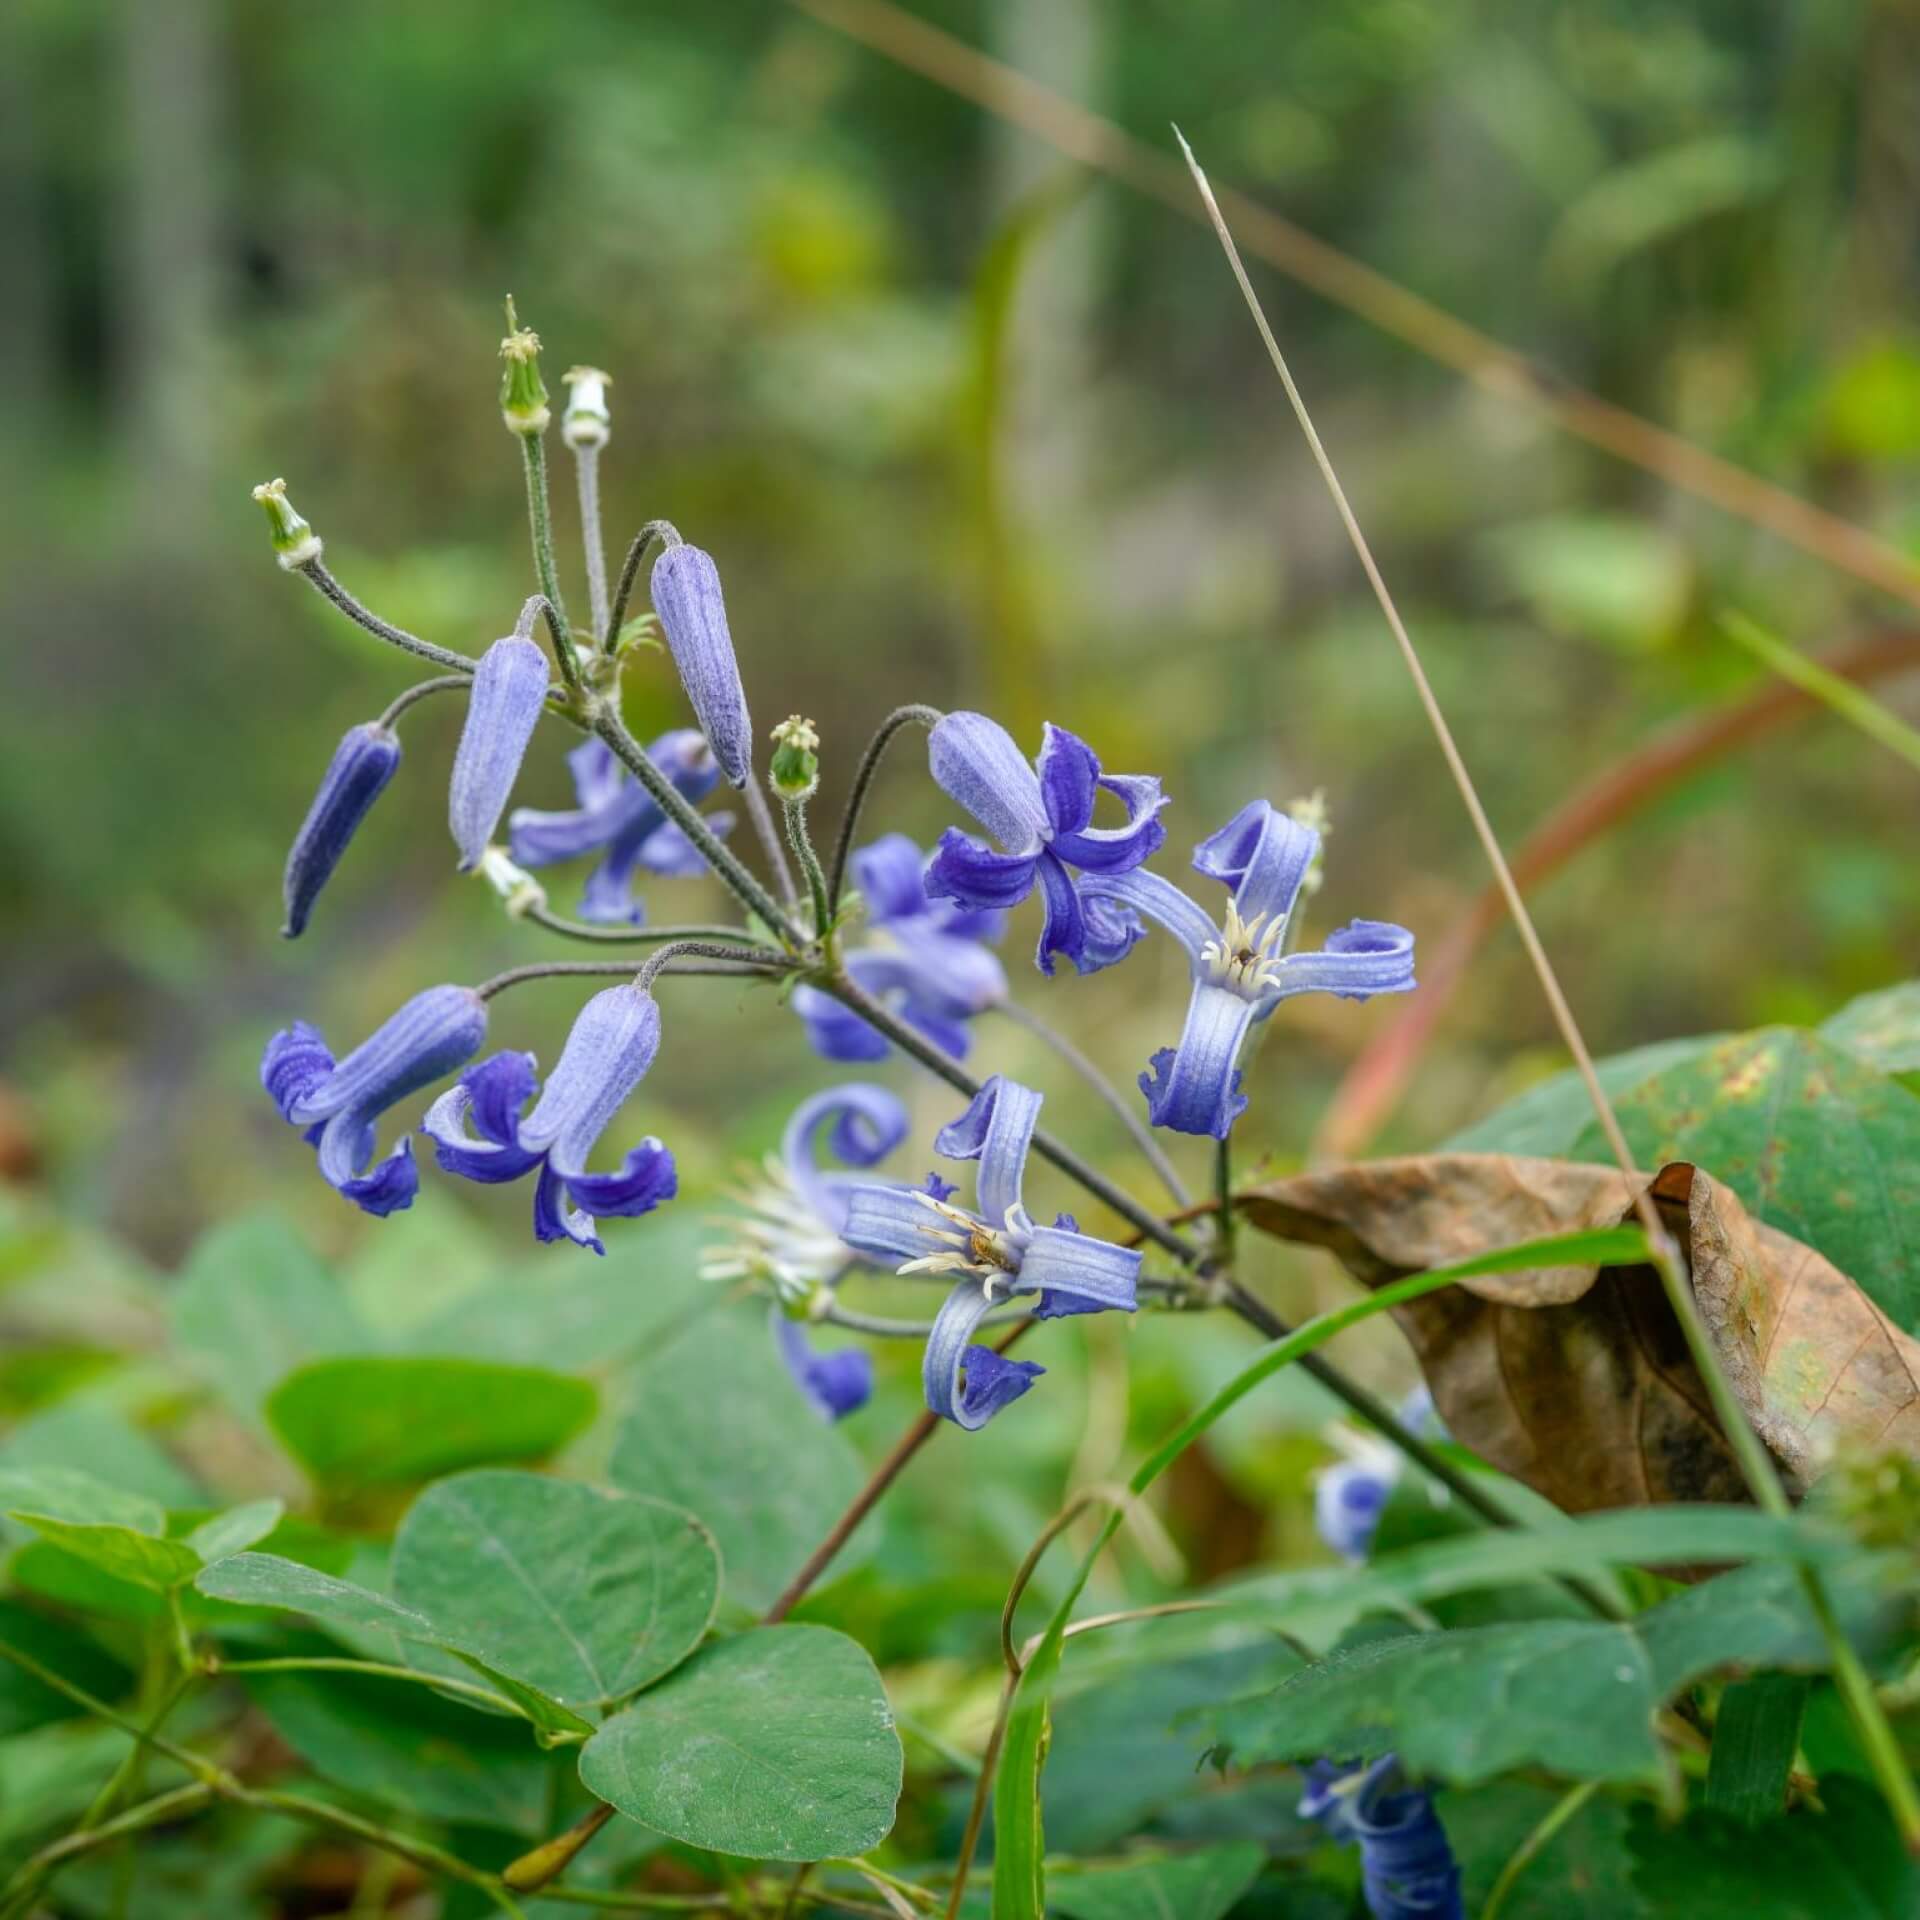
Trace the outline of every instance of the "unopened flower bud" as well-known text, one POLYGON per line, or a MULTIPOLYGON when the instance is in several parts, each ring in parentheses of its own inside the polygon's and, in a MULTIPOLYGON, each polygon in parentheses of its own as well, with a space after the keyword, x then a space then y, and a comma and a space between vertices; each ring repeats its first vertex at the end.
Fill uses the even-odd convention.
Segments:
POLYGON ((550 420, 549 396, 539 369, 540 340, 536 332, 519 327, 511 296, 506 303, 508 331, 499 348, 504 364, 501 391, 502 416, 510 432, 523 435, 543 434, 550 420))
POLYGON ((279 564, 283 569, 293 570, 319 560, 324 545, 307 521, 297 513, 287 498, 285 480, 277 478, 252 489, 252 497, 266 512, 272 531, 272 541, 279 564))
POLYGON ((316 796, 294 842, 285 870, 283 889, 286 919, 281 932, 290 939, 303 932, 312 908, 362 821, 396 770, 401 759, 400 741, 389 727, 370 722, 350 729, 335 751, 316 796))
POLYGON ((612 377, 598 369, 577 365, 563 376, 568 392, 568 401, 563 414, 562 435, 567 444, 576 448, 603 446, 610 437, 611 421, 606 395, 612 377))
POLYGON ((548 897, 543 886, 528 872, 514 863, 505 848, 494 845, 488 847, 481 857, 478 870, 501 898, 510 917, 517 919, 536 909, 545 910, 548 897))
POLYGON ((811 721, 795 714, 774 728, 771 735, 775 748, 770 767, 771 782, 776 795, 787 800, 804 800, 811 797, 818 787, 819 765, 817 755, 819 736, 811 721))

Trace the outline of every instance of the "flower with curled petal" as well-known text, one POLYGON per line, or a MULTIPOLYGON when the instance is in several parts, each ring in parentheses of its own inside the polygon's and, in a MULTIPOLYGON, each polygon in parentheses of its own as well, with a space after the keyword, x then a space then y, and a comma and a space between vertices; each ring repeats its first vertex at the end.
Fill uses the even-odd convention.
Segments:
POLYGON ((844 1237, 850 1245, 907 1271, 953 1275, 956 1283, 936 1318, 924 1355, 923 1380, 930 1410, 968 1429, 977 1429, 1030 1386, 1043 1370, 972 1343, 972 1336, 991 1309, 1013 1297, 1037 1297, 1036 1319, 1110 1309, 1135 1310, 1141 1254, 1080 1233, 1066 1216, 1050 1227, 1035 1226, 1023 1203, 1021 1183, 1043 1096, 997 1075, 987 1082, 963 1114, 938 1134, 935 1149, 948 1158, 979 1161, 975 1209, 956 1206, 948 1195, 861 1183, 851 1189, 844 1237))
POLYGON ((1088 874, 1083 888, 1159 923, 1186 947, 1194 977, 1185 1026, 1177 1046, 1155 1052, 1140 1079, 1154 1125, 1224 1140, 1247 1103, 1240 1090, 1239 1054, 1249 1031, 1292 995, 1322 990, 1350 1000, 1414 988, 1413 934, 1391 923, 1357 920, 1331 934, 1319 952, 1287 952, 1287 932, 1298 894, 1318 851, 1319 835, 1262 800, 1255 800, 1195 849, 1193 867, 1231 890, 1220 924, 1180 890, 1155 873, 1088 874))
POLYGON ((951 828, 944 833, 926 875, 926 892, 973 910, 1005 910, 1041 890, 1045 913, 1035 961, 1049 975, 1056 955, 1064 955, 1082 973, 1116 963, 1141 935, 1137 921, 1121 906, 1091 908, 1074 876, 1121 876, 1139 867, 1165 840, 1158 816, 1165 803, 1156 777, 1104 774, 1092 750, 1074 735, 1048 723, 1038 758, 1030 765, 1006 730, 978 712, 946 714, 930 734, 929 763, 936 782, 989 832, 998 849, 951 828), (1120 798, 1126 810, 1126 825, 1112 829, 1092 827, 1096 797, 1102 789, 1120 798))
POLYGON ((599 1138, 651 1065, 659 1044, 661 1014, 652 996, 629 982, 594 995, 578 1014, 555 1068, 529 1113, 522 1111, 538 1087, 534 1056, 515 1052, 498 1053, 465 1074, 429 1111, 421 1130, 434 1140, 437 1161, 444 1170, 483 1184, 498 1184, 538 1171, 533 1210, 535 1237, 543 1242, 566 1239, 604 1255, 595 1227, 596 1216, 638 1217, 673 1197, 678 1185, 672 1153, 650 1135, 627 1153, 618 1171, 597 1174, 586 1166, 599 1138))
POLYGON ((272 1036, 261 1063, 261 1082, 286 1121, 307 1129, 306 1137, 316 1148, 320 1172, 337 1191, 367 1212, 380 1216, 410 1207, 419 1186, 410 1140, 404 1137, 393 1153, 374 1165, 377 1118, 402 1099, 454 1070, 479 1050, 488 1029, 486 1004, 470 988, 444 984, 417 994, 346 1058, 336 1063, 317 1028, 302 1021, 272 1036))
POLYGON ((1333 1840, 1361 1847, 1364 1897, 1373 1920, 1465 1920, 1460 1868, 1428 1791, 1406 1785, 1396 1756, 1389 1753, 1369 1765, 1338 1766, 1321 1759, 1307 1769, 1307 1787, 1298 1807, 1301 1816, 1319 1822, 1333 1840))

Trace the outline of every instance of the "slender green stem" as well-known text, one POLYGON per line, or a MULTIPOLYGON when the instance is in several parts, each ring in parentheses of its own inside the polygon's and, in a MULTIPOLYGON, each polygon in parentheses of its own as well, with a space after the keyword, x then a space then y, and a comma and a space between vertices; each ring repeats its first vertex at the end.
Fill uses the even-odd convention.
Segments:
POLYGON ((644 992, 650 991, 654 980, 663 972, 680 971, 687 960, 706 960, 721 963, 730 971, 776 977, 791 971, 790 963, 766 948, 767 959, 748 958, 750 950, 733 945, 694 939, 684 939, 667 943, 657 949, 643 961, 635 975, 635 986, 644 992))
POLYGON ((669 965, 666 970, 675 973, 703 973, 725 977, 757 978, 778 977, 790 970, 790 962, 771 948, 751 949, 689 941, 674 941, 645 960, 571 961, 537 962, 508 970, 480 983, 474 990, 483 1001, 515 986, 542 979, 559 977, 594 978, 640 977, 649 967, 657 974, 661 963, 685 954, 700 953, 721 956, 714 966, 669 965))
POLYGON ((787 909, 791 912, 797 900, 792 874, 757 771, 749 766, 742 796, 766 858, 768 867, 787 909))
POLYGON ((211 1763, 186 1748, 145 1727, 16 1647, 0 1640, 0 1657, 138 1742, 183 1766, 195 1779, 214 1784, 219 1791, 223 1775, 211 1763))
POLYGON ((787 836, 806 878, 812 907, 815 937, 824 941, 832 925, 833 915, 826 880, 809 832, 806 801, 798 797, 783 800, 787 836))
POLYGON ((749 947, 765 945, 749 930, 716 924, 688 924, 657 926, 601 926, 569 919, 537 905, 524 909, 520 917, 555 933, 578 941, 609 945, 652 946, 664 941, 692 938, 721 941, 734 941, 749 947))
MULTIPOLYGON (((107 1818, 120 1795, 137 1770, 135 1763, 144 1748, 137 1742, 128 1751, 81 1818, 76 1831, 85 1832, 99 1825, 107 1818)), ((179 1670, 144 1723, 147 1736, 157 1734, 173 1710, 199 1677, 196 1669, 179 1670)))
POLYGON ((644 524, 630 542, 612 601, 606 628, 601 637, 603 647, 611 651, 625 623, 627 607, 636 582, 639 568, 649 546, 657 539, 666 549, 683 544, 681 536, 671 522, 656 518, 644 524))
POLYGON ((728 848, 646 754, 610 705, 601 707, 591 728, 695 845, 719 879, 747 909, 797 951, 807 942, 769 893, 728 848))
POLYGON ((21 1865, 0 1892, 0 1920, 12 1920, 24 1903, 34 1901, 50 1875, 68 1862, 110 1846, 129 1835, 205 1808, 217 1795, 208 1782, 197 1781, 164 1792, 92 1827, 82 1826, 48 1844, 21 1865))
POLYGON ((573 444, 585 566, 588 588, 591 632, 598 638, 605 635, 609 602, 599 488, 599 446, 591 443, 573 444))
POLYGON ((1497 1920, 1525 1870, 1600 1789, 1601 1781, 1591 1780, 1577 1785, 1564 1794, 1522 1841, 1505 1864, 1481 1910, 1481 1920, 1497 1920))
POLYGON ((1231 1268, 1235 1260, 1236 1220, 1232 1180, 1232 1159, 1230 1136, 1218 1139, 1214 1159, 1215 1187, 1216 1255, 1223 1265, 1231 1268))
POLYGON ((1730 611, 1720 614, 1721 629, 1783 679, 1820 701, 1843 719, 1914 766, 1920 767, 1920 733, 1869 693, 1822 663, 1801 653, 1742 614, 1730 611))
POLYGON ((482 1685, 402 1665, 331 1656, 287 1656, 244 1660, 221 1660, 214 1671, 220 1674, 307 1671, 339 1672, 401 1680, 468 1699, 486 1707, 524 1718, 528 1717, 510 1698, 482 1685))
POLYGON ((544 441, 541 433, 524 431, 516 434, 522 450, 533 552, 537 579, 554 612, 554 643, 560 671, 569 690, 578 696, 583 683, 564 608, 564 598, 560 588, 552 529, 544 441))
POLYGON ((381 619, 346 590, 318 558, 296 569, 327 599, 359 626, 387 642, 428 661, 470 675, 477 669, 478 662, 470 657, 420 638, 381 619))
POLYGON ((926 705, 907 705, 894 710, 882 722, 869 741, 858 765, 837 835, 828 876, 828 898, 835 915, 838 911, 844 889, 846 872, 858 826, 872 784, 890 744, 901 729, 913 723, 932 729, 944 716, 940 710, 926 705))
POLYGON ((471 676, 467 674, 450 674, 420 682, 406 689, 391 702, 378 718, 376 725, 390 729, 404 713, 417 703, 438 694, 465 690, 471 686, 471 676))
POLYGON ((1124 1096, 1081 1049, 1049 1023, 1009 998, 990 1010, 1033 1035, 1065 1062, 1118 1118, 1175 1203, 1181 1210, 1191 1206, 1191 1196, 1182 1178, 1148 1126, 1124 1096))

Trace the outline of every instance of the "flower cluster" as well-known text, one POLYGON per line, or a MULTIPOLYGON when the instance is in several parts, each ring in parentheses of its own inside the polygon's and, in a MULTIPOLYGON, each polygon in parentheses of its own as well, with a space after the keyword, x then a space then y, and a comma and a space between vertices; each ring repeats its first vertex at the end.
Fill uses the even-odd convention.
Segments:
MULTIPOLYGON (((1301 904, 1319 884, 1324 809, 1251 800, 1192 850, 1192 869, 1227 892, 1217 915, 1149 865, 1166 845, 1168 797, 1153 774, 1109 772, 1088 740, 1048 723, 1033 757, 987 714, 906 708, 888 719, 860 767, 828 875, 807 823, 822 780, 821 730, 797 713, 774 729, 765 772, 785 823, 784 845, 768 799, 716 561, 658 520, 640 530, 611 597, 595 514, 585 516, 591 624, 576 627, 561 606, 539 442, 551 419, 537 336, 509 317, 500 407, 527 464, 539 583, 512 630, 474 658, 402 632, 359 605, 326 568, 323 543, 275 482, 258 490, 280 562, 374 634, 451 672, 407 691, 374 722, 351 729, 331 760, 286 864, 285 933, 298 936, 402 758, 396 720, 429 693, 466 694, 446 811, 459 869, 486 877, 516 919, 627 958, 522 966, 477 986, 445 985, 417 995, 339 1062, 304 1021, 273 1036, 261 1077, 283 1118, 306 1131, 324 1179, 369 1214, 410 1206, 420 1184, 410 1132, 381 1155, 381 1117, 452 1077, 412 1118, 444 1173, 489 1186, 530 1178, 535 1237, 603 1251, 597 1221, 647 1213, 676 1194, 674 1155, 651 1134, 596 1171, 597 1146, 651 1067, 663 1039, 658 979, 693 971, 780 984, 822 1059, 871 1065, 910 1055, 969 1098, 931 1142, 940 1157, 977 1166, 970 1205, 942 1178, 886 1180, 875 1169, 912 1137, 908 1111, 888 1088, 852 1082, 802 1102, 709 1274, 767 1295, 772 1338, 799 1391, 827 1418, 842 1418, 869 1398, 873 1363, 862 1348, 815 1346, 820 1326, 917 1335, 928 1408, 975 1429, 1030 1390, 1044 1367, 1005 1351, 1034 1321, 1139 1307, 1143 1286, 1176 1296, 1183 1281, 1142 1276, 1144 1240, 1195 1263, 1193 1245, 1040 1132, 1041 1092, 1003 1075, 966 1072, 980 1016, 1013 1006, 998 944, 1011 912, 1038 895, 1037 969, 1090 976, 1119 965, 1158 927, 1184 950, 1191 984, 1179 1037, 1146 1060, 1133 1125, 1162 1170, 1171 1166, 1147 1129, 1226 1140, 1243 1112, 1249 1039, 1291 995, 1317 991, 1355 1000, 1412 989, 1413 937, 1397 925, 1357 919, 1307 951, 1297 939, 1301 904), (859 814, 886 743, 907 724, 925 725, 931 780, 982 832, 947 827, 930 855, 899 831, 856 844, 859 814), (533 1055, 513 1048, 480 1059, 494 994, 523 980, 582 973, 624 976, 587 999, 544 1086, 533 1055), (624 616, 647 549, 657 542, 650 601, 693 721, 641 746, 621 720, 622 676, 650 654, 624 616), (1035 1153, 1079 1180, 1133 1229, 1125 1245, 1060 1214, 1040 1225, 1025 1199, 1035 1153), (743 910, 733 926, 655 927, 636 884, 715 876, 743 910), (929 1322, 886 1322, 841 1304, 846 1279, 890 1273, 944 1282, 948 1295, 929 1322), (541 725, 571 725, 586 736, 566 755, 575 804, 555 811, 511 804, 541 725), (570 861, 590 862, 573 920, 551 912, 538 873, 570 861), (699 811, 723 782, 739 795, 761 855, 752 866, 734 846, 734 813, 699 811)), ((580 460, 597 459, 613 432, 606 374, 585 366, 570 373, 562 437, 580 460)), ((1359 1551, 1384 1489, 1356 1472, 1322 1481, 1323 1522, 1344 1551, 1359 1551)), ((1075 1070, 1099 1070, 1057 1041, 1075 1070)))

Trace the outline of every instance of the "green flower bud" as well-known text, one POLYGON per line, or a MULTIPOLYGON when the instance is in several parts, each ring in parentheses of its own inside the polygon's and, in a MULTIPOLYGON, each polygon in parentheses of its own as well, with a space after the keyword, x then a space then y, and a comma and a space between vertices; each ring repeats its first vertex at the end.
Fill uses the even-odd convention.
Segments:
POLYGON ((279 565, 285 570, 293 570, 319 560, 324 546, 308 522, 294 510, 287 498, 285 480, 277 478, 252 489, 252 498, 265 509, 272 531, 272 540, 279 565))
POLYGON ((770 769, 772 786, 778 796, 786 800, 806 800, 817 790, 819 767, 817 752, 819 737, 812 721, 795 714, 775 727, 770 734, 775 746, 770 769))
POLYGON ((578 447, 602 447, 610 437, 611 423, 606 393, 612 377, 598 369, 576 365, 563 376, 569 398, 563 414, 562 436, 568 445, 578 447))
POLYGON ((502 379, 501 400, 503 418, 509 430, 517 434, 536 435, 544 432, 550 420, 549 397, 539 370, 540 341, 536 332, 519 327, 512 297, 505 304, 509 331, 499 348, 505 365, 502 379))

